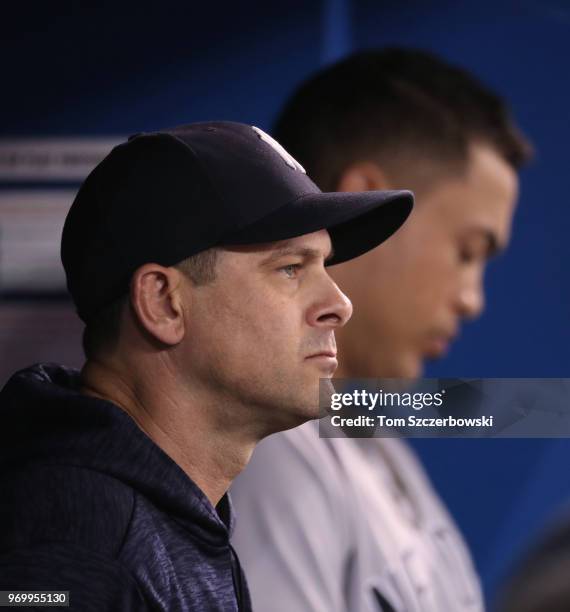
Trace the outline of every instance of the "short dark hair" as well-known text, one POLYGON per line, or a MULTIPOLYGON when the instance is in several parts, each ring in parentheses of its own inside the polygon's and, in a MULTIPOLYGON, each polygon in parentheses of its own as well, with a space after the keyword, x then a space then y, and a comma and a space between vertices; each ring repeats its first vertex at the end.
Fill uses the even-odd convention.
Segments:
POLYGON ((318 72, 300 86, 285 105, 274 126, 273 135, 305 168, 308 174, 323 191, 334 191, 343 172, 352 162, 378 159, 389 169, 402 160, 409 161, 411 157, 444 162, 449 169, 465 166, 470 144, 477 142, 488 144, 516 170, 532 155, 531 145, 516 126, 504 101, 465 70, 452 65, 427 52, 402 48, 387 48, 357 53, 318 72))
MULTIPOLYGON (((100 311, 86 326, 83 333, 83 349, 87 359, 96 359, 115 347, 120 332, 121 320, 125 308, 129 303, 128 293, 126 293, 100 311)), ((173 266, 185 275, 197 286, 209 284, 216 279, 216 265, 218 258, 219 249, 211 248, 188 258, 173 266)))

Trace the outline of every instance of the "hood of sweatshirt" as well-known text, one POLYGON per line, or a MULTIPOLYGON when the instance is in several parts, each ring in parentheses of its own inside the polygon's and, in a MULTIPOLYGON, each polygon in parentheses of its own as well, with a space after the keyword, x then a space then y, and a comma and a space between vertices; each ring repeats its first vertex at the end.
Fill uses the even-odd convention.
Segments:
POLYGON ((0 473, 14 469, 23 469, 37 465, 66 465, 99 471, 123 482, 143 495, 162 511, 172 516, 196 537, 215 546, 227 544, 233 527, 233 514, 229 498, 226 494, 215 509, 200 489, 171 458, 144 433, 127 413, 111 402, 82 394, 79 390, 80 380, 78 371, 54 364, 39 364, 13 374, 0 393, 0 473))

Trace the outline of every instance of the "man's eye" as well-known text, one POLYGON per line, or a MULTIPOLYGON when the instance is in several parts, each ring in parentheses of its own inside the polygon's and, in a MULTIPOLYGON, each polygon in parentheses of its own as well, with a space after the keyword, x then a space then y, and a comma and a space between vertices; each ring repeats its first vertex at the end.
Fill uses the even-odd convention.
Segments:
POLYGON ((478 249, 474 248, 464 247, 459 249, 459 259, 461 263, 465 264, 469 264, 479 262, 484 262, 486 259, 486 255, 478 249))
POLYGON ((287 278, 291 278, 291 279, 296 277, 301 267, 301 264, 289 264, 289 265, 281 267, 280 270, 284 273, 287 278))
POLYGON ((461 262, 467 264, 471 263, 476 259, 476 255, 472 252, 468 250, 460 250, 459 254, 459 258, 461 262))

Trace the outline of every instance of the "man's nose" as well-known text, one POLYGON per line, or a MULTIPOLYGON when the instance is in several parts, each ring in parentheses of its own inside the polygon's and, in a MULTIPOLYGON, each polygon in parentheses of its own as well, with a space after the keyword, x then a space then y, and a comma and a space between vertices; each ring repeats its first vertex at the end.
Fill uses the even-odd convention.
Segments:
POLYGON ((345 295, 331 278, 327 274, 327 278, 324 281, 318 298, 308 312, 308 323, 313 326, 334 327, 343 327, 352 315, 353 309, 350 299, 345 295))
POLYGON ((485 299, 483 283, 483 270, 479 271, 472 271, 466 276, 458 289, 456 300, 456 306, 460 316, 467 319, 473 319, 477 318, 482 314, 485 304, 485 299))

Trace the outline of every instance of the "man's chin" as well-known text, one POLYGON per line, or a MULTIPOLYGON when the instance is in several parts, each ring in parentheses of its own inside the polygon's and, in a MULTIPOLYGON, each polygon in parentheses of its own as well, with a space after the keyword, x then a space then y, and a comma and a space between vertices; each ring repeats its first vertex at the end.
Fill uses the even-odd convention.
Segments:
POLYGON ((283 429, 289 429, 298 426, 307 421, 317 419, 325 415, 323 406, 330 407, 331 395, 335 392, 330 378, 323 378, 307 384, 305 387, 298 387, 297 391, 293 397, 289 397, 287 401, 287 406, 283 405, 281 411, 283 418, 281 424, 283 429))
POLYGON ((421 378, 424 372, 424 364, 422 359, 418 357, 411 362, 404 375, 401 376, 401 378, 416 379, 421 378))
POLYGON ((326 416, 331 413, 331 409, 332 395, 336 392, 335 389, 332 378, 328 378, 324 379, 320 379, 319 387, 318 408, 315 415, 311 418, 321 418, 326 416))
POLYGON ((412 351, 403 352, 392 360, 378 377, 384 378, 405 379, 415 380, 421 377, 424 372, 424 366, 423 357, 420 352, 412 351))

